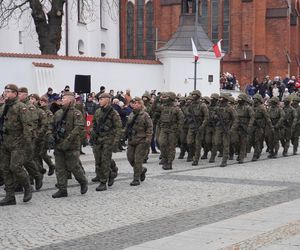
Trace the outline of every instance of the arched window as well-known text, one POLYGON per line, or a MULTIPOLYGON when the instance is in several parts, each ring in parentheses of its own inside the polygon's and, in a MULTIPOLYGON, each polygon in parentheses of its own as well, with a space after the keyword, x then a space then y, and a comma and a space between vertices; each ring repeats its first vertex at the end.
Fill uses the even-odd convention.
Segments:
POLYGON ((207 1, 209 0, 200 0, 199 3, 199 19, 202 26, 205 32, 208 33, 208 5, 207 1))
POLYGON ((139 57, 143 57, 144 55, 144 1, 146 0, 137 0, 137 30, 136 34, 137 40, 136 38, 137 46, 137 56, 139 57))
POLYGON ((218 42, 218 25, 219 7, 219 0, 212 0, 211 3, 211 29, 211 39, 213 42, 214 43, 218 42))
POLYGON ((132 58, 133 57, 134 41, 134 6, 132 2, 128 2, 127 7, 127 36, 126 42, 127 56, 128 58, 132 58))
POLYGON ((154 16, 153 9, 153 5, 152 1, 149 1, 146 5, 146 46, 147 58, 152 59, 154 58, 154 27, 153 22, 154 16))
POLYGON ((223 3, 223 31, 222 40, 223 38, 222 45, 222 49, 227 52, 229 51, 229 44, 230 26, 230 1, 228 0, 224 0, 223 3))

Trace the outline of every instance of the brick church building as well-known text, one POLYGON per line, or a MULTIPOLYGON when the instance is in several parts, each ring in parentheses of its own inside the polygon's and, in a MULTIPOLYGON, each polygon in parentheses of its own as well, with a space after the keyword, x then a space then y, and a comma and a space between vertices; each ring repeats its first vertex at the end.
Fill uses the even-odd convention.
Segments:
MULTIPOLYGON (((215 43, 222 38, 222 48, 225 54, 221 62, 221 71, 235 73, 240 82, 243 86, 257 77, 261 80, 266 75, 274 76, 279 75, 283 77, 287 74, 298 76, 300 65, 300 26, 299 22, 300 10, 300 0, 199 0, 199 19, 209 38, 215 43)), ((185 0, 120 0, 120 58, 132 58, 155 59, 155 50, 161 47, 169 41, 173 33, 177 30, 182 9, 185 4, 193 8, 193 1, 185 0)))

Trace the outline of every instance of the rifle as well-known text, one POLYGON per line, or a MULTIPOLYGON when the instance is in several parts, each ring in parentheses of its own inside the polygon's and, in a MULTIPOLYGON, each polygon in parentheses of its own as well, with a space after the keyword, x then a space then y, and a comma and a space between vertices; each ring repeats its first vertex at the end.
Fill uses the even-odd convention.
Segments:
POLYGON ((97 124, 96 130, 95 132, 99 135, 100 133, 107 132, 111 130, 111 128, 104 124, 108 116, 113 109, 110 105, 108 109, 104 114, 99 120, 97 124))
POLYGON ((131 122, 132 123, 128 123, 126 128, 125 135, 125 141, 128 137, 129 139, 133 136, 136 135, 136 131, 133 128, 133 127, 138 116, 138 114, 136 114, 133 118, 131 122))
POLYGON ((218 125, 221 125, 221 128, 223 129, 223 133, 224 131, 227 135, 228 131, 227 126, 225 124, 223 117, 220 113, 218 109, 217 113, 218 121, 218 125))
POLYGON ((65 122, 66 117, 70 108, 70 103, 67 108, 64 111, 62 115, 61 119, 60 119, 55 123, 54 130, 54 137, 55 143, 58 143, 60 140, 64 138, 66 130, 62 126, 65 122))
POLYGON ((0 144, 3 140, 3 135, 5 130, 4 125, 4 119, 7 114, 9 109, 12 106, 10 105, 5 104, 5 106, 2 114, 0 118, 0 144))

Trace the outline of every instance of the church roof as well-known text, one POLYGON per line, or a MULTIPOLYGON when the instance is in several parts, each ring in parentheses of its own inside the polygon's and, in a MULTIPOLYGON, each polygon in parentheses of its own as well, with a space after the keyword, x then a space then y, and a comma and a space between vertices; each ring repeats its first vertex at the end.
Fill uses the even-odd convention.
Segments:
POLYGON ((198 22, 197 28, 197 38, 195 39, 195 14, 182 14, 180 17, 180 23, 177 29, 177 31, 173 34, 171 38, 164 46, 157 50, 156 52, 169 50, 170 51, 192 51, 191 37, 193 39, 198 51, 207 51, 211 49, 213 45, 210 39, 209 39, 200 22, 198 22))

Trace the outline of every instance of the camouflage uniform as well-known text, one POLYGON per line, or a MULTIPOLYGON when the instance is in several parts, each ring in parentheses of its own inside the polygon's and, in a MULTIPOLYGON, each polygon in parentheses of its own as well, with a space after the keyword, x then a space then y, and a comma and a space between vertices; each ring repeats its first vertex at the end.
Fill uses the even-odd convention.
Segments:
POLYGON ((208 109, 206 104, 200 101, 201 95, 200 91, 196 90, 191 93, 193 99, 194 99, 189 107, 187 116, 189 124, 189 128, 187 138, 187 142, 189 150, 194 151, 193 161, 192 165, 196 166, 198 164, 201 153, 201 149, 204 139, 204 134, 205 128, 207 124, 209 115, 208 109))
POLYGON ((240 94, 238 97, 238 104, 236 108, 237 116, 238 117, 237 121, 238 121, 236 129, 236 130, 232 132, 237 136, 238 153, 239 153, 237 160, 239 163, 243 163, 245 157, 246 157, 248 141, 248 134, 253 130, 254 116, 254 112, 252 108, 247 104, 248 100, 248 98, 246 94, 240 94))
MULTIPOLYGON (((100 185, 95 189, 98 191, 103 191, 107 190, 106 184, 108 181, 111 174, 111 163, 112 155, 113 151, 117 151, 122 130, 122 126, 120 117, 117 111, 113 109, 109 104, 107 107, 102 107, 96 110, 95 114, 93 118, 93 126, 91 132, 91 139, 94 145, 93 148, 93 152, 95 160, 96 168, 96 174, 100 181, 100 185)), ((103 93, 99 98, 103 97, 103 93)))
POLYGON ((257 161, 260 157, 262 151, 263 145, 265 127, 268 126, 273 132, 274 130, 273 125, 272 125, 269 114, 263 104, 263 99, 261 95, 257 94, 253 96, 254 108, 254 117, 255 117, 253 125, 253 130, 251 134, 252 143, 251 144, 254 148, 254 152, 253 156, 252 161, 257 161))
POLYGON ((220 104, 219 108, 216 113, 214 119, 216 123, 216 130, 214 135, 213 142, 212 154, 209 162, 215 162, 215 158, 217 153, 217 149, 222 145, 223 159, 222 157, 221 167, 225 167, 227 164, 227 162, 229 155, 230 135, 232 131, 236 127, 237 119, 236 111, 227 103, 230 99, 228 95, 224 94, 223 93, 220 97, 220 104))
POLYGON ((176 96, 174 92, 168 92, 163 94, 162 104, 160 112, 159 127, 160 131, 159 136, 159 142, 164 170, 168 170, 172 169, 172 161, 174 160, 176 151, 177 135, 178 129, 182 128, 183 120, 183 114, 179 107, 175 106, 174 103, 176 96))
POLYGON ((214 119, 216 116, 217 111, 219 107, 218 104, 219 95, 215 93, 213 93, 210 98, 210 104, 208 105, 209 117, 207 125, 205 129, 204 151, 204 153, 201 159, 207 159, 208 152, 212 150, 213 140, 213 139, 215 132, 216 127, 216 123, 214 119))
MULTIPOLYGON (((51 176, 54 172, 55 166, 50 157, 47 153, 48 147, 49 149, 48 140, 48 136, 46 135, 42 137, 44 138, 43 139, 39 153, 42 160, 46 162, 46 163, 49 167, 49 170, 48 175, 51 176)), ((49 128, 53 122, 53 114, 47 106, 44 106, 40 108, 46 113, 47 128, 49 128)))
POLYGON ((186 98, 182 97, 179 101, 180 101, 180 107, 183 113, 184 117, 184 122, 182 127, 179 132, 180 144, 180 154, 178 158, 179 159, 183 159, 186 151, 187 153, 188 151, 187 140, 187 136, 189 127, 187 119, 188 110, 188 106, 189 106, 188 102, 191 102, 186 98))
MULTIPOLYGON (((43 174, 41 169, 39 169, 39 164, 35 159, 35 153, 37 150, 36 146, 37 144, 37 135, 39 120, 39 114, 37 109, 34 105, 29 103, 29 97, 28 97, 22 102, 26 105, 28 112, 26 112, 27 118, 27 120, 30 125, 31 137, 32 143, 25 149, 26 159, 24 165, 29 174, 31 178, 34 178, 35 182, 36 189, 38 190, 42 187, 42 182, 43 174)), ((19 88, 19 92, 23 92, 28 93, 28 89, 24 87, 20 87, 22 88, 19 88)))
POLYGON ((296 128, 292 131, 292 135, 291 139, 293 147, 293 154, 296 155, 297 153, 298 146, 299 142, 300 128, 300 108, 299 104, 300 102, 300 98, 297 96, 295 96, 292 100, 292 106, 296 111, 297 117, 297 121, 295 127, 296 128))
POLYGON ((279 148, 279 141, 282 133, 284 117, 284 111, 277 105, 279 105, 279 101, 278 97, 273 97, 268 101, 270 102, 270 106, 268 110, 272 125, 275 130, 274 131, 270 130, 268 130, 267 134, 269 145, 269 158, 275 158, 277 155, 279 148))
MULTIPOLYGON (((53 123, 53 132, 56 139, 54 150, 56 170, 57 183, 59 191, 51 196, 54 198, 58 198, 67 196, 67 186, 68 172, 72 173, 81 186, 81 192, 82 194, 86 193, 87 189, 87 180, 84 174, 84 172, 80 165, 80 151, 81 137, 85 130, 85 124, 83 116, 81 112, 74 107, 74 105, 69 105, 68 107, 64 107, 56 112, 54 116, 53 123)), ((64 94, 66 95, 72 95, 71 94, 64 94)))
MULTIPOLYGON (((1 149, 1 164, 3 168, 3 174, 5 185, 5 189, 6 195, 4 199, 0 201, 0 206, 16 204, 15 197, 15 190, 16 182, 22 185, 25 191, 23 201, 26 202, 30 200, 32 196, 31 193, 31 189, 28 175, 23 167, 26 159, 26 155, 25 148, 29 147, 31 143, 31 136, 30 125, 27 119, 27 114, 28 110, 25 104, 18 101, 17 97, 12 99, 8 99, 1 108, 0 113, 1 117, 3 113, 3 137, 1 149)), ((17 93, 18 89, 15 85, 9 84, 4 88, 8 90, 12 90, 17 93)))
MULTIPOLYGON (((148 113, 143 110, 133 110, 129 117, 125 132, 128 136, 127 158, 130 164, 134 170, 133 182, 131 182, 131 185, 135 186, 140 184, 140 180, 144 182, 145 174, 148 169, 142 166, 143 161, 148 152, 150 145, 152 137, 153 130, 153 126, 152 121, 148 113)), ((141 99, 137 97, 133 99, 133 102, 137 101, 141 101, 141 99)))

